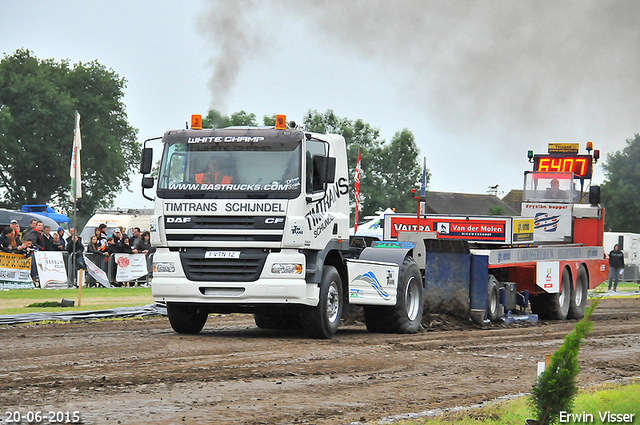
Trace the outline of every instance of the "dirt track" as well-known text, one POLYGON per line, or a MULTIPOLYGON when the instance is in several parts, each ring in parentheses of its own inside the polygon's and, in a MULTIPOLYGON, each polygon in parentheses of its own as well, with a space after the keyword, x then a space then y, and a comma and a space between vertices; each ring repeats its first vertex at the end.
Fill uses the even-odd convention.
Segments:
MULTIPOLYGON (((192 337, 173 333, 166 318, 0 327, 0 423, 5 424, 7 411, 80 411, 83 423, 109 424, 208 423, 297 423, 336 424, 371 421, 395 415, 438 408, 471 405, 505 395, 529 391, 535 379, 536 364, 560 345, 575 322, 544 322, 533 324, 493 325, 488 329, 477 329, 462 322, 434 316, 428 322, 437 331, 425 331, 415 335, 369 334, 361 323, 341 327, 332 341, 310 340, 295 332, 261 330, 255 326, 251 315, 211 316, 201 334, 192 337)), ((604 299, 594 314, 594 331, 587 338, 580 353, 582 386, 614 379, 640 377, 640 298, 604 299)))

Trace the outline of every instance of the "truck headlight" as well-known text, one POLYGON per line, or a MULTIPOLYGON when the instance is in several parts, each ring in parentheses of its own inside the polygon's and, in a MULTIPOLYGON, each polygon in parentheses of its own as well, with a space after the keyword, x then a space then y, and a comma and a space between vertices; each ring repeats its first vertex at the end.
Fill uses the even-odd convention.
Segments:
POLYGON ((154 272, 161 273, 174 273, 175 271, 175 266, 173 262, 159 262, 157 263, 153 263, 153 268, 154 272))
POLYGON ((274 263, 271 268, 271 274, 302 274, 302 264, 286 263, 274 263))

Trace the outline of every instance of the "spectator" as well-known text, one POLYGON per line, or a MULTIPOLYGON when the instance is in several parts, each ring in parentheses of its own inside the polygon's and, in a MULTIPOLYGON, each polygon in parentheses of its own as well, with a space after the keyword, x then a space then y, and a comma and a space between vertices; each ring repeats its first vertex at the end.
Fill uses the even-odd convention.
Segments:
POLYGON ((43 247, 45 251, 52 251, 53 249, 53 238, 50 232, 51 232, 51 227, 47 225, 43 227, 43 232, 42 236, 43 242, 43 247))
POLYGON ((141 229, 138 227, 134 227, 132 233, 133 231, 133 235, 130 239, 130 246, 132 247, 136 247, 137 243, 140 241, 141 235, 141 229))
POLYGON ((10 227, 5 227, 2 232, 0 239, 0 249, 5 252, 12 252, 16 253, 24 248, 23 244, 17 242, 15 234, 15 230, 10 227))
POLYGON ((106 252, 106 247, 107 243, 106 242, 107 238, 105 234, 102 231, 100 227, 96 227, 94 230, 94 236, 96 237, 96 241, 98 249, 98 250, 94 252, 106 252))
POLYGON ((62 248, 64 251, 66 248, 66 242, 64 236, 64 229, 61 227, 59 227, 57 232, 59 236, 59 240, 62 248))
POLYGON ((82 253, 84 250, 84 246, 82 242, 82 238, 75 233, 75 228, 71 227, 70 232, 71 236, 67 239, 66 244, 66 248, 67 252, 71 255, 75 255, 75 270, 82 269, 86 269, 86 265, 83 258, 82 253))
POLYGON ((107 225, 103 223, 98 226, 101 232, 101 236, 105 238, 106 241, 107 237, 107 225))
POLYGON ((609 254, 609 270, 608 289, 610 292, 613 282, 613 291, 616 292, 617 290, 618 281, 624 270, 624 256, 623 252, 619 249, 619 245, 615 243, 613 250, 609 254))
POLYGON ((109 255, 115 253, 115 245, 114 238, 110 236, 108 237, 107 238, 107 246, 106 251, 108 256, 109 255))
POLYGON ((43 228, 43 222, 38 220, 31 220, 36 222, 36 226, 30 230, 29 234, 28 234, 26 239, 32 240, 32 247, 35 250, 44 250, 44 241, 42 236, 43 228))
POLYGON ((21 238, 22 237, 21 232, 20 225, 18 224, 17 220, 13 219, 10 223, 10 227, 14 230, 14 234, 17 245, 22 245, 21 238))
POLYGON ((53 233, 52 236, 53 239, 52 244, 53 245, 52 250, 55 251, 62 251, 64 250, 63 241, 58 233, 53 233))
POLYGON ((155 252, 155 248, 151 246, 150 241, 150 234, 148 231, 144 231, 146 232, 143 232, 139 241, 138 242, 135 247, 139 253, 150 254, 154 253, 155 252))
POLYGON ((139 252, 135 249, 132 249, 129 243, 129 239, 125 237, 120 228, 115 228, 113 236, 113 243, 114 241, 113 252, 116 253, 128 253, 130 254, 139 252))

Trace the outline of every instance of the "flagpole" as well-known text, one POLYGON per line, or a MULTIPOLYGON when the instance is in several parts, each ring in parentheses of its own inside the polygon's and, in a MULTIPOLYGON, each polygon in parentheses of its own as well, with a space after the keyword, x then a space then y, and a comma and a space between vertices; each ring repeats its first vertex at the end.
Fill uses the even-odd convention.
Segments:
POLYGON ((73 221, 74 235, 71 235, 72 251, 71 255, 73 275, 73 284, 78 284, 78 306, 81 306, 81 299, 82 279, 78 279, 78 274, 81 270, 76 271, 76 259, 77 255, 76 251, 77 231, 77 198, 82 196, 81 186, 80 163, 80 150, 82 149, 80 129, 80 114, 76 109, 75 114, 75 121, 73 146, 70 173, 71 181, 70 195, 73 202, 74 213, 73 214, 73 221))

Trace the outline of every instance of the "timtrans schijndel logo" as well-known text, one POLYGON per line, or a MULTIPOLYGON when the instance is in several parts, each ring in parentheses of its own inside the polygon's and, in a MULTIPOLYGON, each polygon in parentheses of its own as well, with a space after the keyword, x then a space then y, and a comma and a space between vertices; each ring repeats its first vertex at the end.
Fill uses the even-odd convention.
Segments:
POLYGON ((377 278, 373 272, 371 271, 364 274, 359 275, 352 280, 354 281, 361 280, 370 284, 377 292, 382 298, 386 299, 390 298, 389 294, 383 289, 377 278))
POLYGON ((546 232, 556 232, 560 217, 559 215, 552 216, 545 212, 540 212, 535 215, 534 220, 534 229, 541 229, 546 232))

